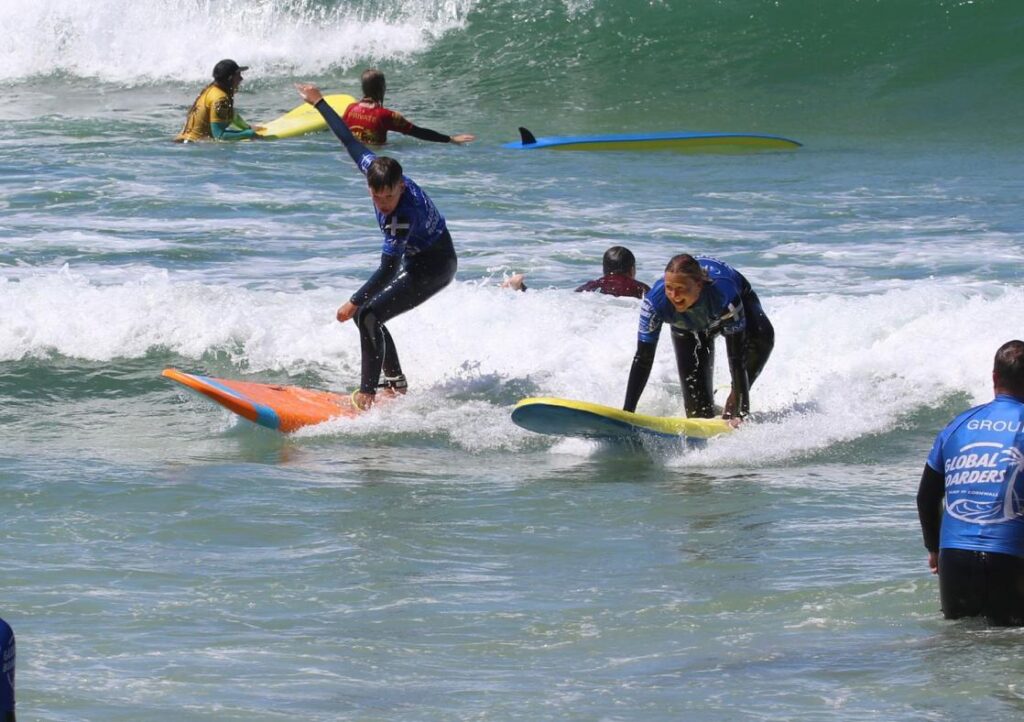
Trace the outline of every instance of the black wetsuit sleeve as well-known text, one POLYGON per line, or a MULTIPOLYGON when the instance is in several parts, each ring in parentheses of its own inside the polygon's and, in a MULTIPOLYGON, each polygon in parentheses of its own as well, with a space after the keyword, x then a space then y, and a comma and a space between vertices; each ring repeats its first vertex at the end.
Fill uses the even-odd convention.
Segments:
POLYGON ((918 513, 926 549, 931 552, 938 552, 939 544, 942 513, 942 505, 944 494, 944 477, 942 473, 935 470, 926 464, 922 474, 917 495, 917 500, 918 513))
POLYGON ((382 253, 380 266, 354 295, 350 299, 353 304, 360 306, 374 296, 392 280, 398 271, 400 263, 400 257, 382 253))
POLYGON ((322 98, 315 106, 325 120, 332 131, 345 147, 361 172, 365 173, 362 163, 363 159, 368 155, 373 158, 374 154, 364 145, 355 138, 348 127, 331 106, 322 98))
POLYGON ((627 411, 634 412, 648 380, 653 366, 657 344, 643 341, 638 341, 637 349, 631 366, 623 409, 627 411))
POLYGON ((742 331, 725 336, 727 354, 735 402, 735 415, 742 419, 748 415, 750 403, 749 394, 749 379, 745 362, 745 332, 742 331))
POLYGON ((421 140, 434 142, 447 143, 451 143, 451 137, 433 130, 412 125, 406 134, 421 140))

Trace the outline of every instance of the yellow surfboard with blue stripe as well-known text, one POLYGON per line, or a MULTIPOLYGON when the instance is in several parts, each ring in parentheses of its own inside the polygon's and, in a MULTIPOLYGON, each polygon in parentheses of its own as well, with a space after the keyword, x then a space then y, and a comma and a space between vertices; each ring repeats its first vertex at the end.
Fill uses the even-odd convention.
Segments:
POLYGON ((521 141, 503 144, 505 148, 526 150, 545 149, 564 151, 671 151, 689 153, 735 154, 766 151, 791 150, 799 148, 802 144, 794 140, 773 135, 693 131, 683 131, 605 135, 536 137, 526 128, 520 127, 521 141))
POLYGON ((660 417, 634 413, 594 403, 549 397, 525 398, 517 403, 512 412, 512 421, 520 427, 541 434, 599 439, 639 440, 645 438, 704 440, 730 432, 733 428, 724 419, 705 419, 677 417, 660 417))

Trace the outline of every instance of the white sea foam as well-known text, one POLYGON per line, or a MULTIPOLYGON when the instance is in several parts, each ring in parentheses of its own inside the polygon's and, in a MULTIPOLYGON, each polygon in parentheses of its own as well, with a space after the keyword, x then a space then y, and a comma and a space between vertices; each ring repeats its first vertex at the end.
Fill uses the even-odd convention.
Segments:
MULTIPOLYGON (((989 368, 994 350, 1004 341, 1021 335, 1015 321, 1024 293, 1016 287, 957 291, 924 279, 904 289, 869 295, 773 296, 765 303, 778 333, 775 352, 753 391, 754 409, 767 417, 681 463, 749 462, 751 455, 768 462, 891 429, 910 412, 940 402, 951 393, 966 393, 978 403, 991 396, 989 368)), ((637 301, 556 290, 506 291, 491 285, 457 282, 425 306, 389 323, 416 394, 403 401, 396 413, 370 415, 356 425, 327 427, 312 433, 440 432, 467 448, 519 446, 530 436, 507 423, 509 395, 519 391, 620 405, 635 345, 637 301)), ((245 371, 327 369, 330 384, 351 389, 358 375, 359 351, 355 328, 334 321, 335 306, 352 290, 328 287, 289 293, 179 280, 164 272, 138 272, 134 279, 103 283, 65 268, 58 272, 0 282, 0 361, 54 354, 100 362, 139 357, 158 347, 198 361, 207 353, 224 352, 245 371)), ((671 344, 663 343, 639 410, 659 415, 680 414, 680 396, 671 344)), ((724 349, 719 349, 716 376, 722 395, 728 383, 724 349)))
POLYGON ((0 24, 4 29, 5 42, 0 45, 0 81, 50 75, 55 72, 130 85, 173 79, 192 81, 207 79, 213 64, 222 57, 233 57, 241 63, 259 67, 261 75, 288 74, 317 74, 333 68, 347 68, 366 58, 395 59, 423 50, 447 31, 460 26, 475 0, 411 0, 407 2, 377 2, 370 7, 346 3, 329 8, 307 0, 297 2, 222 0, 215 3, 192 0, 169 0, 139 3, 126 0, 96 0, 86 3, 69 0, 8 0, 0 5, 0 24))

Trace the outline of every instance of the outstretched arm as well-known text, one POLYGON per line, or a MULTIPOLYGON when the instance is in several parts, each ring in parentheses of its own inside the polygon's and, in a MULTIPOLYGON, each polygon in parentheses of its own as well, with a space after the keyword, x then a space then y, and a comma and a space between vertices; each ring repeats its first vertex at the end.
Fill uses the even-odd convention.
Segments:
POLYGON ((315 106, 336 136, 341 141, 361 172, 365 174, 368 166, 376 156, 364 145, 355 138, 345 123, 324 99, 320 90, 313 84, 295 84, 300 96, 307 102, 315 106))
POLYGON ((412 124, 406 134, 421 140, 444 143, 452 143, 460 145, 475 140, 475 136, 470 134, 462 134, 448 135, 429 129, 420 127, 412 124))

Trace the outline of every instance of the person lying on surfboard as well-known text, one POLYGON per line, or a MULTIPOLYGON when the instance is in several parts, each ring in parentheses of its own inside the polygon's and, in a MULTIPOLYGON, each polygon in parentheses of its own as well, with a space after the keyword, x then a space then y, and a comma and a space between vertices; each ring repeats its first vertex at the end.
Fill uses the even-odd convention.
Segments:
MULTIPOLYGON (((602 267, 604 275, 600 278, 589 281, 576 288, 575 292, 597 292, 618 297, 629 297, 642 298, 650 287, 636 279, 636 258, 630 250, 622 246, 612 246, 604 252, 602 267)), ((526 291, 525 274, 514 274, 502 283, 501 287, 521 291, 526 291)))
POLYGON ((225 59, 218 62, 213 69, 213 81, 200 92, 190 109, 185 123, 181 131, 175 139, 176 142, 192 142, 209 139, 227 141, 262 138, 256 132, 263 129, 259 126, 251 127, 234 110, 234 96, 243 80, 242 71, 248 70, 248 66, 239 66, 234 60, 225 59), (237 129, 230 128, 233 124, 237 129))
POLYGON ((378 157, 355 138, 347 126, 324 99, 320 90, 312 84, 296 84, 300 96, 318 110, 365 176, 379 226, 384 237, 380 265, 363 286, 337 310, 337 320, 343 323, 354 318, 360 334, 362 359, 360 389, 353 394, 353 403, 364 409, 372 405, 383 371, 385 388, 404 393, 407 386, 393 341, 384 324, 392 318, 419 305, 448 285, 454 277, 457 267, 457 258, 445 219, 428 196, 414 181, 403 174, 403 169, 397 160, 383 156, 378 157))
POLYGON ((387 143, 387 134, 389 130, 412 136, 419 139, 432 142, 462 144, 475 140, 475 136, 470 134, 446 135, 430 129, 418 127, 410 122, 399 113, 383 106, 386 87, 385 75, 378 69, 367 69, 362 73, 361 80, 363 97, 359 102, 349 105, 343 115, 343 120, 358 140, 366 144, 381 145, 387 143))
POLYGON ((742 274, 725 263, 712 258, 682 254, 672 257, 663 276, 645 296, 641 309, 637 350, 632 362, 623 409, 634 412, 650 374, 662 324, 670 325, 687 417, 710 418, 714 417, 713 394, 714 340, 719 333, 725 337, 732 388, 723 410, 723 418, 732 419, 735 426, 749 413, 749 389, 764 367, 774 346, 774 330, 763 310, 758 297, 742 274))

